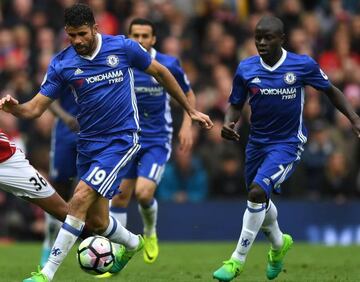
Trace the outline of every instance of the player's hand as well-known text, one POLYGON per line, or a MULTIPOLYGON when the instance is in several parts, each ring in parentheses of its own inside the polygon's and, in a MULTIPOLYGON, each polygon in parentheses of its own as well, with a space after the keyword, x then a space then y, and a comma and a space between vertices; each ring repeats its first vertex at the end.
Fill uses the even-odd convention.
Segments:
POLYGON ((178 136, 180 145, 180 149, 184 152, 188 152, 192 147, 193 143, 193 136, 191 128, 191 126, 182 126, 179 132, 178 136))
POLYGON ((211 129, 213 126, 213 124, 211 120, 208 115, 207 115, 195 110, 193 110, 189 112, 189 115, 193 121, 197 122, 201 125, 200 126, 206 129, 211 129))
POLYGON ((18 105, 19 103, 19 101, 11 96, 10 95, 6 95, 6 96, 0 99, 0 110, 11 113, 12 111, 13 106, 18 105))
POLYGON ((74 132, 79 132, 80 127, 79 126, 78 122, 76 118, 70 115, 68 115, 64 120, 63 118, 64 123, 68 126, 68 128, 74 132))
POLYGON ((235 127, 236 123, 234 122, 232 122, 228 124, 224 124, 221 131, 221 136, 225 139, 235 141, 239 141, 240 139, 240 135, 236 132, 235 127))

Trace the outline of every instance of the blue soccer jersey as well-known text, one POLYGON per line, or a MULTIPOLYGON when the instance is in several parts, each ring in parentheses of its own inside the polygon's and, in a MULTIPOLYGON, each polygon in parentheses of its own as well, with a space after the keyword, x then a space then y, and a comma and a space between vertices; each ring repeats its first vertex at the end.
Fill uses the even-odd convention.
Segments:
MULTIPOLYGON (((152 142, 159 143, 170 142, 172 133, 172 122, 170 106, 169 104, 170 98, 163 86, 158 83, 156 79, 140 70, 134 69, 135 85, 135 90, 139 112, 140 125, 141 129, 141 143, 146 142, 152 142)), ((185 94, 190 90, 190 86, 185 74, 180 65, 179 61, 174 57, 157 52, 155 49, 151 49, 151 57, 155 59, 160 63, 168 68, 175 78, 182 89, 185 94)))
POLYGON ((249 140, 256 143, 265 144, 284 142, 291 143, 305 143, 307 139, 307 133, 303 123, 303 110, 305 94, 304 89, 305 85, 310 85, 317 89, 322 90, 329 88, 331 85, 327 77, 312 58, 306 55, 298 55, 287 51, 283 49, 282 57, 274 66, 270 67, 258 56, 254 56, 244 60, 239 64, 234 78, 232 91, 229 100, 230 104, 244 104, 248 98, 251 109, 251 124, 249 140))
POLYGON ((77 117, 77 116, 79 112, 79 107, 75 100, 75 96, 73 94, 71 90, 71 88, 67 88, 63 91, 66 93, 61 94, 58 101, 62 109, 71 115, 75 117, 77 117))
POLYGON ((110 199, 117 193, 119 184, 139 149, 137 132, 140 131, 134 86, 133 67, 143 70, 147 69, 151 63, 152 58, 145 49, 135 42, 122 36, 111 36, 97 34, 97 47, 91 57, 79 56, 71 45, 55 56, 51 62, 44 80, 41 86, 40 93, 53 99, 58 98, 62 95, 72 95, 60 90, 70 87, 72 92, 79 107, 77 118, 80 126, 80 131, 77 149, 78 153, 77 166, 80 179, 86 183, 103 196, 110 199))
MULTIPOLYGON (((135 91, 137 98, 137 102, 139 110, 139 115, 141 130, 140 142, 141 148, 137 156, 136 163, 133 164, 124 178, 134 179, 140 176, 152 180, 158 185, 163 175, 165 166, 171 154, 172 122, 170 107, 169 103, 170 97, 162 86, 151 76, 141 71, 134 69, 135 85, 135 91)), ((182 69, 178 60, 174 57, 157 52, 154 48, 150 52, 152 58, 153 58, 168 68, 175 78, 185 94, 190 90, 190 86, 185 74, 182 69)))
POLYGON ((41 88, 40 93, 53 99, 58 98, 63 92, 60 90, 70 86, 77 102, 79 106, 79 112, 77 117, 80 125, 80 140, 95 140, 100 136, 109 135, 129 131, 135 131, 139 130, 138 117, 135 94, 133 90, 133 85, 134 81, 132 67, 144 70, 151 64, 151 56, 137 43, 122 36, 111 36, 97 34, 98 44, 92 57, 79 56, 71 45, 61 52, 52 60, 41 88))
POLYGON ((258 56, 251 57, 241 62, 237 69, 233 83, 233 88, 229 100, 231 104, 243 105, 248 98, 251 109, 251 124, 249 140, 246 150, 246 161, 245 168, 246 184, 248 189, 253 182, 260 186, 270 199, 272 192, 280 193, 280 185, 289 178, 294 171, 300 159, 304 144, 307 139, 307 133, 303 123, 304 91, 305 85, 310 85, 321 91, 331 87, 329 80, 313 59, 306 55, 299 55, 288 52, 283 49, 281 58, 274 66, 270 67, 258 56))

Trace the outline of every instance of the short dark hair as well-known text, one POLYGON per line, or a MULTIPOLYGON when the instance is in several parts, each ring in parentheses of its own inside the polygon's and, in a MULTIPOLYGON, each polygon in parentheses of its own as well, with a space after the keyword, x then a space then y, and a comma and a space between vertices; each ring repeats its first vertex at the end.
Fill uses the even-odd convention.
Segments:
POLYGON ((155 26, 153 22, 147 19, 141 18, 136 18, 132 20, 129 26, 128 33, 131 34, 131 30, 133 25, 146 25, 151 27, 152 29, 152 34, 155 35, 156 35, 155 26))
POLYGON ((261 18, 257 24, 257 26, 261 25, 269 28, 278 34, 281 35, 284 33, 284 25, 281 19, 277 17, 268 15, 266 15, 261 18))
POLYGON ((67 26, 78 27, 83 25, 87 25, 91 26, 95 24, 95 21, 93 13, 91 9, 88 5, 84 4, 74 4, 74 5, 70 7, 65 9, 64 16, 64 20, 65 26, 67 26))

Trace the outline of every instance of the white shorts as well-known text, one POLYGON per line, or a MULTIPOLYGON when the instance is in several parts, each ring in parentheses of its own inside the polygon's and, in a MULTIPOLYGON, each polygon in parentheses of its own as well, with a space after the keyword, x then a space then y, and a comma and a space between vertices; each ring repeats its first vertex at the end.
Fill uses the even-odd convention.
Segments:
POLYGON ((37 198, 46 198, 51 196, 55 193, 54 189, 29 162, 26 158, 23 152, 19 149, 17 149, 13 156, 8 159, 0 164, 0 189, 8 192, 13 194, 18 197, 37 198))

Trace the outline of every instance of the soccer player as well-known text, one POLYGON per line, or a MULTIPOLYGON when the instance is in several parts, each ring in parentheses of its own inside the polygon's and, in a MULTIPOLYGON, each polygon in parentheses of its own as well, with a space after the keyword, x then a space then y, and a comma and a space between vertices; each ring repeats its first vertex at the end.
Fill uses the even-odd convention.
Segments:
POLYGON ((71 44, 52 59, 38 94, 27 103, 19 104, 17 100, 8 95, 0 100, 0 109, 22 118, 35 118, 41 115, 54 99, 58 98, 64 88, 70 87, 79 106, 78 120, 80 128, 78 147, 77 169, 80 180, 69 203, 69 211, 56 239, 48 260, 43 268, 24 281, 48 282, 52 280, 56 271, 74 244, 84 226, 85 218, 96 232, 123 246, 115 254, 115 262, 110 272, 117 273, 126 265, 133 255, 143 248, 143 239, 127 230, 115 219, 109 216, 109 200, 117 193, 120 182, 140 147, 138 140, 139 125, 136 102, 133 86, 133 67, 143 70, 156 78, 180 104, 187 112, 192 119, 208 129, 212 127, 212 123, 208 116, 192 108, 187 101, 181 89, 169 71, 155 60, 137 43, 122 36, 99 35, 91 8, 84 4, 75 4, 65 10, 65 29, 71 44))
POLYGON ((45 179, 29 162, 22 151, 13 144, 5 133, 0 128, 0 189, 13 194, 38 206, 59 220, 64 222, 68 209, 68 205, 45 179))
MULTIPOLYGON (((71 92, 70 88, 66 88, 67 93, 60 96, 58 101, 53 102, 50 106, 50 109, 56 117, 56 120, 52 132, 50 159, 50 174, 49 179, 54 188, 65 201, 69 201, 70 200, 73 189, 70 188, 74 186, 77 175, 76 163, 77 151, 76 149, 77 145, 79 125, 75 117, 78 112, 78 107, 71 92)), ((62 223, 53 217, 46 213, 45 216, 45 235, 40 262, 40 267, 44 266, 50 254, 51 248, 62 223)))
MULTIPOLYGON (((142 71, 134 69, 135 89, 135 93, 137 97, 137 103, 139 111, 139 119, 141 130, 140 140, 141 148, 137 156, 137 160, 129 170, 122 181, 120 187, 122 193, 117 195, 112 199, 110 211, 111 215, 115 217, 126 227, 126 209, 134 189, 136 197, 139 203, 139 211, 141 215, 144 226, 144 238, 145 242, 143 254, 145 262, 152 263, 157 259, 159 250, 157 239, 156 228, 158 205, 154 195, 156 189, 162 177, 166 163, 170 157, 171 151, 172 131, 173 133, 171 114, 169 102, 170 98, 165 89, 151 76, 142 71)), ((178 60, 174 57, 163 54, 155 50, 153 47, 156 42, 155 26, 151 21, 139 18, 134 20, 130 23, 129 30, 129 37, 141 44, 153 58, 168 68, 174 76, 186 95, 190 105, 195 108, 195 96, 183 71, 178 60)), ((185 112, 179 135, 179 142, 183 150, 189 150, 192 144, 191 125, 191 120, 185 112)))
MULTIPOLYGON (((58 221, 64 222, 68 212, 68 205, 64 200, 44 177, 30 164, 22 150, 17 147, 0 128, 0 189, 22 199, 30 202, 38 206, 58 221)), ((89 229, 84 229, 80 237, 85 238, 92 235, 94 233, 89 229)))
POLYGON ((276 17, 266 16, 258 22, 255 31, 255 43, 259 56, 254 56, 244 60, 240 63, 236 71, 233 83, 233 88, 229 99, 230 105, 226 113, 225 120, 222 130, 222 136, 226 139, 239 141, 240 137, 236 130, 236 122, 239 120, 241 109, 248 98, 251 109, 251 129, 246 151, 246 167, 245 171, 248 194, 247 208, 243 217, 243 226, 237 246, 230 259, 224 262, 223 266, 213 273, 213 277, 221 281, 230 281, 243 271, 246 257, 260 229, 264 232, 271 244, 266 271, 267 279, 275 279, 282 270, 284 256, 294 243, 290 235, 283 234, 278 225, 276 207, 270 199, 272 192, 278 193, 281 185, 293 172, 303 150, 303 146, 307 139, 302 117, 304 102, 304 85, 310 85, 326 94, 334 106, 344 114, 350 121, 356 134, 360 137, 360 119, 345 98, 340 90, 333 86, 314 60, 306 55, 299 55, 288 52, 282 48, 284 37, 282 21, 276 17))

